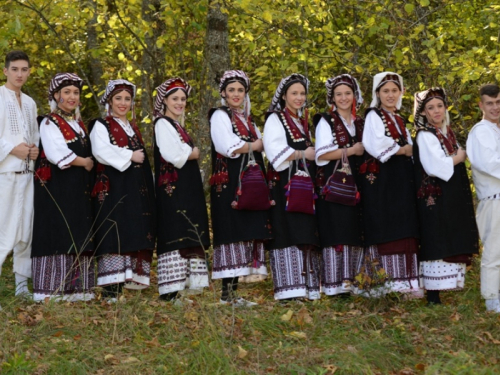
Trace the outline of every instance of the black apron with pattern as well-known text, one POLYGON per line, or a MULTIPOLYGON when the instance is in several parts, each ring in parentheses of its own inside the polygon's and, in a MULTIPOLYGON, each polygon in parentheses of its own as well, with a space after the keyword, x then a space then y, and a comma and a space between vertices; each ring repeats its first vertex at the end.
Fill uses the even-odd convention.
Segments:
MULTIPOLYGON (((363 246, 363 229, 362 206, 360 201, 356 206, 349 206, 326 201, 325 196, 321 194, 322 186, 318 186, 317 189, 318 198, 316 204, 320 240, 322 248, 338 245, 363 246)), ((347 139, 345 140, 337 140, 337 144, 339 148, 350 147, 361 140, 363 119, 359 118, 360 125, 356 127, 356 136, 352 137, 339 117, 335 119, 328 113, 319 114, 314 117, 314 125, 316 126, 323 117, 330 126, 335 140, 336 138, 335 127, 342 126, 347 139)), ((358 173, 359 168, 363 161, 363 156, 351 155, 348 160, 359 191, 361 184, 360 177, 358 173)), ((322 173, 321 180, 325 183, 333 173, 337 160, 330 160, 328 164, 323 167, 318 167, 318 174, 322 173)), ((338 168, 342 167, 340 160, 338 168)), ((361 201, 364 197, 361 193, 361 201)))
MULTIPOLYGON (((72 166, 65 169, 61 169, 44 158, 43 142, 40 142, 40 153, 35 165, 35 171, 44 166, 50 169, 50 178, 45 183, 35 178, 34 193, 34 221, 33 226, 32 257, 72 254, 92 253, 95 247, 92 231, 93 217, 92 206, 90 194, 92 189, 94 170, 89 172, 82 167, 72 166)), ((47 126, 45 122, 48 117, 62 132, 71 133, 70 137, 65 136, 68 148, 76 155, 83 158, 91 156, 90 140, 88 134, 84 137, 74 131, 68 123, 61 117, 54 114, 38 117, 39 126, 47 126), (59 122, 63 125, 63 130, 59 122)))
MULTIPOLYGON (((433 188, 439 187, 440 193, 429 200, 422 198, 417 199, 421 232, 419 259, 421 261, 437 260, 460 255, 470 255, 478 253, 478 234, 470 184, 465 164, 461 163, 455 165, 452 177, 447 181, 433 177, 433 188)), ((421 186, 424 175, 423 167, 420 160, 418 145, 416 141, 413 146, 413 154, 415 165, 415 178, 417 189, 421 186)))
MULTIPOLYGON (((213 244, 218 245, 234 243, 242 241, 261 240, 271 239, 272 235, 269 217, 269 210, 253 211, 232 209, 231 204, 234 200, 238 185, 241 165, 242 161, 245 166, 248 162, 248 154, 245 153, 234 159, 223 157, 215 151, 215 147, 212 141, 211 147, 212 165, 212 173, 216 172, 216 164, 218 156, 227 167, 228 177, 228 182, 220 185, 213 184, 210 189, 211 214, 213 235, 213 244)), ((265 170, 262 153, 258 152, 254 152, 255 159, 262 169, 265 175, 265 170)), ((209 112, 209 119, 217 109, 225 111, 231 120, 231 110, 225 106, 220 108, 214 108, 209 112)), ((249 139, 240 138, 246 141, 252 141, 249 139)))
MULTIPOLYGON (((112 144, 123 143, 127 144, 126 148, 132 151, 143 149, 145 156, 144 162, 140 164, 133 162, 126 170, 122 172, 108 165, 102 165, 103 169, 102 174, 109 180, 109 192, 93 199, 95 208, 96 220, 96 233, 95 237, 96 249, 96 255, 113 254, 127 255, 125 254, 145 250, 153 250, 155 243, 155 201, 152 171, 145 148, 137 133, 132 137, 128 136, 118 123, 112 119, 113 123, 107 119, 99 119, 91 122, 88 129, 91 130, 97 120, 107 128, 112 144), (117 131, 123 139, 117 141, 114 135, 117 131), (114 134, 111 126, 115 127, 114 134)), ((98 170, 97 181, 101 177, 98 170)))
MULTIPOLYGON (((407 238, 419 238, 419 230, 417 214, 413 160, 409 157, 402 155, 392 155, 389 160, 384 163, 377 162, 379 166, 379 172, 372 175, 365 173, 362 177, 362 205, 364 221, 365 245, 369 246, 407 238)), ((365 117, 372 110, 376 111, 382 119, 381 111, 376 108, 368 108, 365 117)), ((408 143, 401 139, 395 140, 401 147, 408 143)), ((366 153, 367 158, 373 157, 366 153)), ((386 128, 386 135, 390 135, 386 128)))
MULTIPOLYGON (((292 177, 295 172, 298 163, 299 170, 303 170, 302 161, 292 161, 289 167, 283 171, 277 173, 280 179, 274 179, 270 182, 272 199, 276 202, 275 206, 271 207, 271 221, 274 235, 274 239, 267 244, 266 248, 270 250, 282 249, 287 247, 296 246, 302 249, 309 249, 313 247, 318 251, 320 246, 316 215, 297 212, 290 212, 286 211, 286 204, 287 200, 285 187, 288 183, 289 179, 289 169, 290 167, 292 177)), ((279 119, 285 130, 288 146, 295 150, 305 150, 313 145, 308 135, 297 139, 293 138, 286 125, 286 119, 283 112, 275 112, 279 119)), ((313 180, 316 173, 316 165, 314 161, 306 161, 308 170, 313 180)), ((273 168, 270 164, 269 168, 273 168)))
MULTIPOLYGON (((162 159, 155 137, 154 139, 155 186, 156 192, 157 222, 157 255, 171 251, 202 246, 206 249, 210 247, 209 226, 206 202, 200 170, 197 160, 187 160, 183 167, 179 169, 162 159), (160 177, 161 173, 175 174, 175 180, 159 186, 160 177)), ((155 125, 160 118, 162 118, 178 132, 173 120, 167 117, 161 117, 155 120, 155 125)))

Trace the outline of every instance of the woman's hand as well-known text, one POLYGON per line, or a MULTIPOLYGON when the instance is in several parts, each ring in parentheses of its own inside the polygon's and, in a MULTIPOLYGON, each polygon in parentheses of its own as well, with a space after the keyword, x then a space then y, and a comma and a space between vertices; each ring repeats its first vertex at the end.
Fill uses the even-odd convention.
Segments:
POLYGON ((145 158, 144 152, 142 149, 140 150, 133 151, 132 158, 131 156, 131 161, 136 163, 141 164, 143 163, 145 158))
POLYGON ((315 160, 315 148, 313 147, 309 147, 304 151, 304 155, 306 159, 311 161, 315 160))
POLYGON ((89 172, 91 171, 94 165, 94 162, 92 158, 91 157, 88 157, 84 158, 84 163, 83 167, 89 172))
POLYGON ((461 148, 458 148, 457 153, 457 154, 453 156, 453 161, 454 165, 464 162, 467 156, 466 153, 466 151, 461 148))
POLYGON ((198 147, 194 147, 191 153, 188 158, 188 160, 195 160, 199 159, 200 155, 200 151, 198 147))
POLYGON ((263 144, 262 139, 259 139, 251 143, 252 151, 258 152, 262 152, 263 150, 263 144))
POLYGON ((351 147, 352 153, 352 155, 356 155, 360 156, 363 155, 364 151, 365 150, 363 144, 360 142, 356 142, 354 146, 351 147))

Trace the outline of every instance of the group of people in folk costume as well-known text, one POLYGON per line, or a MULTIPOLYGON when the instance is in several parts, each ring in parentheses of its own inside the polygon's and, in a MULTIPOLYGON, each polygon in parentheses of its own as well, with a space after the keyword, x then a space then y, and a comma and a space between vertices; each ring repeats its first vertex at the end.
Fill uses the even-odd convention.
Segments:
POLYGON ((201 154, 184 126, 184 112, 192 87, 181 78, 170 78, 158 87, 154 110, 154 177, 134 113, 135 85, 123 79, 110 81, 100 102, 107 108, 105 117, 91 121, 87 129, 78 112, 83 81, 73 73, 57 73, 49 84, 50 114, 38 117, 35 102, 20 90, 31 72, 28 56, 19 50, 7 54, 4 71, 7 81, 0 91, 0 265, 13 249, 16 295, 28 295, 27 279, 33 277, 33 300, 59 299, 73 302, 94 299, 94 287, 100 286, 107 301, 115 302, 123 289, 143 289, 149 286, 153 251, 156 250, 159 297, 173 302, 186 287, 198 291, 209 285, 206 251, 213 244, 212 279, 222 279, 221 303, 248 307, 256 304, 237 295, 238 280, 267 278, 266 249, 269 253, 275 300, 319 299, 322 292, 328 295, 351 293, 371 294, 355 280, 358 273, 384 271, 387 276, 377 288, 377 295, 391 291, 422 298, 425 289, 429 304, 440 304, 440 290, 460 290, 472 255, 478 253, 478 230, 484 245, 481 266, 481 291, 489 311, 499 312, 500 258, 496 204, 500 199, 500 91, 497 85, 484 85, 479 92, 483 119, 471 130, 467 144, 479 201, 476 226, 473 202, 465 164, 466 155, 450 126, 445 89, 433 88, 415 94, 414 119, 415 143, 399 113, 404 89, 402 76, 389 71, 374 76, 371 104, 364 119, 356 113, 363 100, 357 79, 346 73, 326 80, 327 111, 314 116, 316 148, 313 142, 307 111, 308 78, 296 73, 281 80, 269 108, 262 135, 251 116, 250 80, 243 71, 229 70, 222 76, 219 89, 222 105, 209 111, 212 156, 210 203, 213 238, 209 237, 209 221, 198 160, 201 154), (340 166, 349 166, 358 192, 359 203, 350 205, 327 200, 329 182, 340 166), (244 173, 249 165, 262 172, 269 206, 240 209, 244 173), (297 175, 314 189, 310 210, 292 209, 290 190, 297 175), (269 161, 266 169, 263 153, 269 161))

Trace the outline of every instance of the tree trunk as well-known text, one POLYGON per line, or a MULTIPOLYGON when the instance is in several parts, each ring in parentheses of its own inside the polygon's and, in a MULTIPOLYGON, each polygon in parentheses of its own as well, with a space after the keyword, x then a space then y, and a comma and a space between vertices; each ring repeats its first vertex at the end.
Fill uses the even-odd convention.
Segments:
POLYGON ((228 19, 227 15, 221 12, 219 3, 209 2, 209 8, 207 16, 207 28, 204 49, 204 57, 202 81, 203 83, 200 88, 200 102, 197 129, 195 129, 195 134, 201 153, 201 160, 206 159, 207 162, 201 163, 204 175, 205 187, 208 188, 209 175, 211 168, 209 160, 210 156, 210 146, 211 146, 209 129, 208 112, 211 108, 216 106, 218 97, 215 93, 218 93, 220 79, 225 71, 230 68, 230 59, 228 43, 228 19))
POLYGON ((152 95, 154 90, 163 80, 161 62, 165 61, 165 50, 156 48, 156 41, 162 34, 165 29, 165 26, 158 16, 161 9, 161 0, 142 0, 142 19, 151 26, 145 35, 144 42, 149 52, 144 51, 142 58, 142 71, 147 73, 142 73, 141 87, 142 91, 141 96, 141 113, 143 120, 148 114, 151 121, 145 128, 141 129, 146 143, 150 145, 152 141, 153 131, 153 125, 152 127, 154 102, 152 95), (154 9, 150 8, 151 5, 154 9))
MULTIPOLYGON (((102 78, 103 74, 103 70, 101 62, 99 58, 93 56, 92 51, 99 48, 100 46, 98 39, 98 34, 95 26, 98 24, 97 17, 98 14, 96 0, 89 0, 88 3, 93 15, 86 25, 87 33, 87 46, 89 62, 91 84, 98 89, 94 92, 98 92, 105 87, 105 83, 102 78)), ((100 117, 100 112, 102 112, 103 107, 98 106, 96 113, 91 115, 92 118, 100 117)))

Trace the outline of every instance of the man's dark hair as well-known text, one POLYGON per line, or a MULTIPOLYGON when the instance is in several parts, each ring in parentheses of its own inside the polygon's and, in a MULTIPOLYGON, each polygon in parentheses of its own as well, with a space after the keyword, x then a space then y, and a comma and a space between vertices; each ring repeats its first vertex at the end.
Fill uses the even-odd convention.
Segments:
POLYGON ((9 68, 11 62, 20 60, 24 60, 28 62, 28 65, 30 65, 30 61, 28 56, 25 52, 18 50, 13 50, 8 53, 5 58, 5 68, 9 68))
POLYGON ((498 85, 494 84, 485 84, 480 87, 479 93, 482 99, 483 94, 484 95, 486 95, 490 97, 495 98, 499 95, 500 91, 500 87, 498 85))

